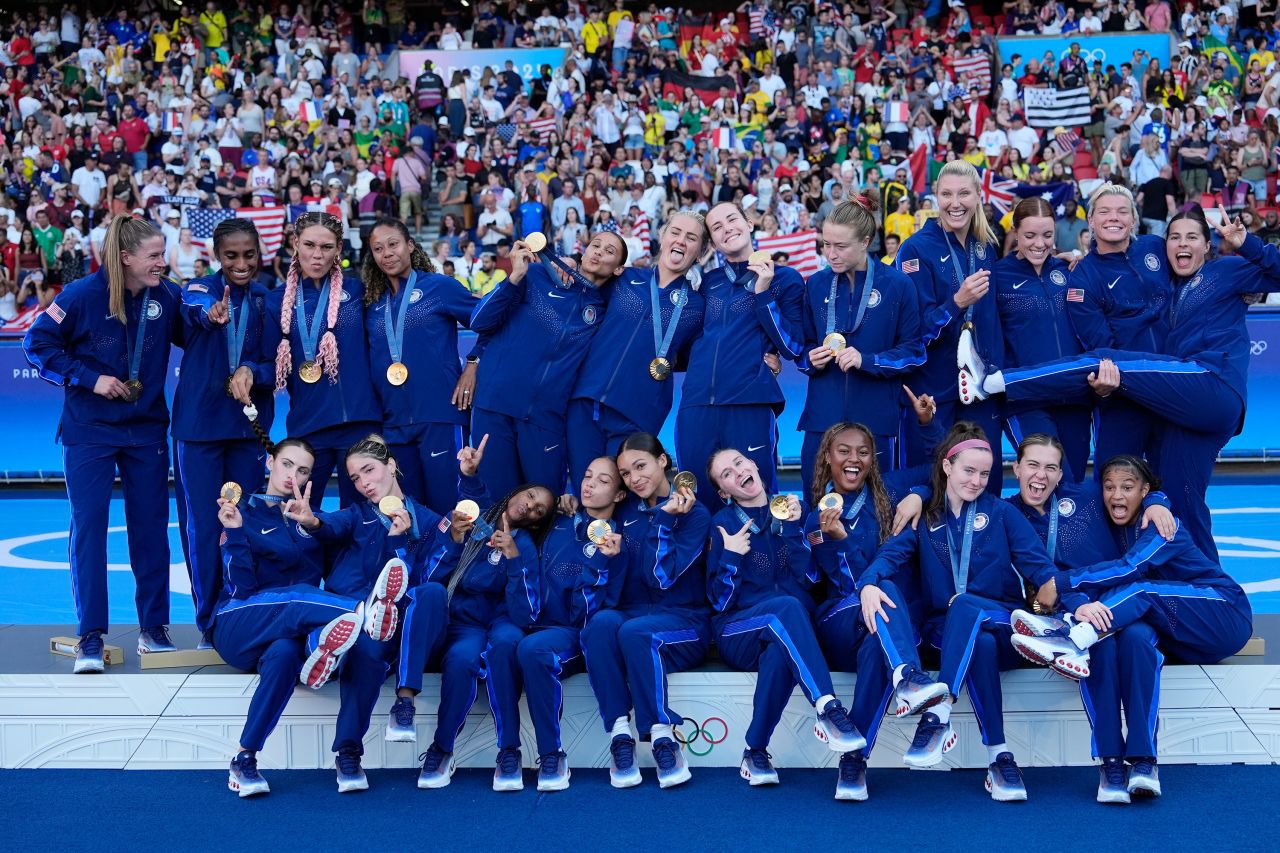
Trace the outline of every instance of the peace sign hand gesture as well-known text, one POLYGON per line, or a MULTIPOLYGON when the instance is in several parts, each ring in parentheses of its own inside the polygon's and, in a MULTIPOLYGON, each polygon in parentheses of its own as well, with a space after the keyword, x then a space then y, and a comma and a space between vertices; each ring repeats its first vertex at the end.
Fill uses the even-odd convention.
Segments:
POLYGON ((300 492, 295 482, 293 489, 295 497, 286 502, 283 508, 284 515, 307 528, 317 527, 319 523, 312 510, 310 501, 312 485, 310 481, 306 485, 305 490, 300 492))
POLYGON ((475 476, 490 435, 486 433, 476 447, 465 447, 459 452, 457 457, 460 471, 464 476, 475 476))
POLYGON ((1239 215, 1233 221, 1221 203, 1218 208, 1221 221, 1214 226, 1224 243, 1231 247, 1232 251, 1239 251, 1249 234, 1239 215))

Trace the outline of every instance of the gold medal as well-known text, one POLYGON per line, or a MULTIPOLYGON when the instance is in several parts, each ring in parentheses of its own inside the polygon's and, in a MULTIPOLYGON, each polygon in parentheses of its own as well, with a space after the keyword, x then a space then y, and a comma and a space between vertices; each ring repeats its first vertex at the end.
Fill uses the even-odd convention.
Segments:
POLYGON ((524 241, 531 251, 538 253, 542 252, 547 246, 547 237, 541 232, 532 232, 525 237, 524 241))
POLYGON ((770 512, 773 517, 781 521, 787 521, 790 517, 791 511, 789 499, 787 495, 778 495, 771 499, 769 505, 770 512))
POLYGON ((596 519, 589 524, 587 530, 587 536, 590 541, 598 546, 602 545, 606 542, 606 537, 613 532, 608 522, 602 519, 596 519))
POLYGON ((223 500, 233 505, 238 504, 242 496, 242 489, 240 485, 230 481, 223 484, 221 488, 220 495, 223 500))
POLYGON ((402 386, 407 380, 409 373, 407 366, 401 362, 395 361, 387 368, 386 375, 388 382, 394 386, 402 386))
POLYGON ((823 339, 822 345, 836 353, 843 351, 847 346, 847 342, 844 336, 840 333, 836 332, 832 332, 823 339))
POLYGON ((834 509, 838 510, 843 509, 844 503, 843 497, 834 491, 825 495, 819 502, 819 506, 822 511, 834 509))
POLYGON ((770 253, 764 250, 756 250, 751 253, 748 258, 748 263, 759 263, 767 261, 771 259, 770 253))
POLYGON ((404 508, 404 503, 402 499, 393 495, 388 495, 378 500, 378 509, 383 515, 390 516, 395 512, 404 508))
POLYGON ((672 370, 670 362, 665 357, 659 357, 652 360, 649 367, 650 376, 657 381, 665 381, 670 377, 672 370))
POLYGON ((696 493, 697 489, 697 482, 696 477, 692 472, 686 471, 680 471, 675 476, 673 480, 673 488, 677 491, 683 489, 687 489, 692 492, 696 493))
POLYGON ((322 375, 322 369, 319 363, 314 360, 308 360, 301 365, 298 372, 299 377, 306 383, 313 384, 319 381, 322 375))
POLYGON ((232 383, 235 375, 228 377, 225 383, 224 388, 225 392, 228 397, 235 398, 232 389, 232 383))
POLYGON ((124 400, 131 403, 136 402, 140 399, 143 390, 143 386, 140 380, 135 379, 131 379, 125 382, 125 391, 124 400))
POLYGON ((459 514, 468 520, 474 521, 480 517, 480 511, 478 505, 474 500, 465 499, 458 502, 454 509, 454 513, 459 514))

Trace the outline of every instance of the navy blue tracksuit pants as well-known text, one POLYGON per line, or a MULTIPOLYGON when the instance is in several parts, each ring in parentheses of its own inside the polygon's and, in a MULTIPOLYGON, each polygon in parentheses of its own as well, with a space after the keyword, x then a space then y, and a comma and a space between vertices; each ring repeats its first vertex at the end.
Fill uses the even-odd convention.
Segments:
POLYGON ((570 402, 567 413, 566 422, 570 483, 577 487, 591 462, 601 456, 616 456, 623 441, 634 433, 646 431, 615 409, 589 400, 575 399, 570 402))
POLYGON ((441 692, 434 743, 446 752, 451 753, 476 697, 478 680, 485 680, 499 748, 518 748, 520 744, 519 699, 522 687, 517 657, 517 648, 525 633, 504 615, 487 627, 468 624, 451 623, 448 628, 444 654, 441 665, 441 692))
POLYGON ((245 496, 255 493, 264 480, 266 450, 257 440, 217 441, 183 441, 174 439, 174 474, 179 533, 191 582, 197 626, 202 632, 208 630, 222 589, 223 569, 219 544, 222 526, 218 519, 218 500, 222 484, 228 481, 241 485, 245 496))
POLYGON ((1000 672, 1016 668, 1021 660, 1011 643, 1012 629, 1010 623, 1013 606, 964 592, 954 598, 940 624, 936 621, 926 627, 926 635, 941 652, 941 666, 938 681, 948 685, 952 695, 958 695, 962 686, 967 687, 985 746, 1005 743, 1000 672))
POLYGON ((140 628, 168 625, 169 619, 168 468, 168 448, 164 442, 124 447, 80 444, 63 446, 66 485, 71 514, 69 553, 73 595, 80 636, 92 630, 108 630, 107 535, 110 502, 115 475, 118 469, 122 481, 130 563, 136 582, 135 600, 140 628))
MULTIPOLYGON (((1127 407, 1141 406, 1144 418, 1154 414, 1162 420, 1156 452, 1150 458, 1160 476, 1174 512, 1186 526, 1198 548, 1216 562, 1218 553, 1211 532, 1211 518, 1204 498, 1218 453, 1235 432, 1243 415, 1243 401, 1229 385, 1199 363, 1166 356, 1104 349, 1068 359, 1004 372, 1006 393, 1011 401, 1045 402, 1079 397, 1088 392, 1087 375, 1097 370, 1100 358, 1113 359, 1121 373, 1120 401, 1111 396, 1100 405, 1101 418, 1095 460, 1104 462, 1117 452, 1134 453, 1135 446, 1114 447, 1104 439, 1109 417, 1127 407)), ((1116 433, 1136 441, 1138 425, 1129 418, 1116 433)))
POLYGON ((355 610, 359 603, 304 584, 259 593, 246 599, 229 601, 214 617, 213 636, 214 647, 227 663, 239 669, 258 672, 259 683, 250 702, 246 721, 240 740, 241 748, 259 752, 279 720, 299 680, 301 667, 306 657, 318 644, 318 631, 334 619, 355 610))
POLYGON ((703 661, 710 646, 710 627, 707 619, 699 612, 675 610, 632 613, 620 610, 602 610, 594 615, 582 632, 581 639, 588 676, 599 706, 605 730, 610 732, 616 719, 627 717, 634 707, 637 730, 642 739, 658 724, 678 726, 684 719, 668 706, 667 677, 669 673, 691 669, 703 661))
POLYGON ((557 626, 538 629, 521 639, 516 652, 530 716, 535 732, 539 757, 563 751, 560 733, 560 721, 563 708, 563 678, 585 671, 578 629, 557 626))
MULTIPOLYGON (((476 407, 472 414, 472 439, 477 444, 486 434, 490 437, 477 474, 491 495, 500 498, 524 483, 534 483, 544 485, 558 495, 563 493, 568 456, 567 442, 563 426, 558 430, 545 428, 528 421, 476 407)), ((455 460, 452 465, 455 482, 457 465, 455 460)))
POLYGON ((340 702, 333 752, 351 749, 363 754, 363 739, 368 729, 381 686, 392 664, 397 666, 397 688, 408 688, 416 694, 421 691, 424 672, 429 662, 438 656, 447 623, 447 591, 440 584, 428 583, 411 588, 396 605, 399 611, 399 637, 383 642, 375 641, 362 631, 356 642, 343 658, 340 673, 340 702))
POLYGON ((758 466, 762 485, 770 495, 777 492, 776 419, 772 407, 766 404, 743 405, 689 406, 678 411, 675 426, 675 445, 680 467, 694 473, 698 481, 698 497, 713 515, 724 506, 713 483, 707 478, 707 465, 712 455, 720 449, 731 448, 739 451, 758 466))
MULTIPOLYGON (((457 503, 458 455, 463 443, 462 427, 456 424, 440 423, 424 423, 416 426, 409 441, 404 443, 391 443, 390 448, 401 474, 401 485, 405 492, 438 514, 447 517, 457 503)), ((490 492, 495 495, 506 492, 490 492)))
POLYGON ((1157 757, 1158 696, 1164 657, 1158 647, 1159 636, 1151 625, 1141 620, 1132 623, 1090 648, 1090 676, 1080 681, 1081 698, 1092 725, 1092 755, 1096 758, 1126 757, 1125 758, 1157 757), (1122 708, 1127 727, 1127 738, 1121 723, 1122 708))
POLYGON ((745 736, 746 746, 765 750, 796 685, 800 686, 808 701, 815 705, 820 697, 834 694, 830 672, 814 633, 809 613, 800 601, 790 596, 777 596, 719 618, 717 642, 721 658, 729 665, 741 671, 756 671, 758 675, 754 694, 752 719, 745 736))
POLYGON ((905 601, 898 587, 890 581, 882 581, 876 584, 897 606, 887 623, 879 619, 877 633, 871 636, 865 625, 859 596, 855 593, 838 602, 824 613, 820 611, 816 626, 817 637, 832 670, 857 673, 850 713, 852 722, 867 740, 866 755, 870 754, 893 691, 892 672, 901 664, 912 664, 919 668, 918 641, 905 601))

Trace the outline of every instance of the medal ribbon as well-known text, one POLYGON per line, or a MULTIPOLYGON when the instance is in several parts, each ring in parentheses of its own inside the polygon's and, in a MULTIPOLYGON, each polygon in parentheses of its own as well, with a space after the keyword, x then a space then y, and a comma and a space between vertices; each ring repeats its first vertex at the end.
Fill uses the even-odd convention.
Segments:
POLYGON ((853 520, 864 506, 866 502, 869 489, 864 487, 857 499, 845 513, 843 517, 846 520, 853 520))
POLYGON ((1048 556, 1051 562, 1054 560, 1057 542, 1057 534, 1059 523, 1059 512, 1057 500, 1051 497, 1053 504, 1050 510, 1049 517, 1048 534, 1046 543, 1048 556))
POLYGON ((966 590, 970 564, 976 507, 976 502, 968 505, 965 512, 961 547, 958 556, 953 538, 949 518, 946 528, 947 541, 956 594, 963 594, 966 590))
MULTIPOLYGON (((412 501, 406 496, 404 503, 404 509, 409 513, 411 521, 411 527, 409 532, 411 540, 417 540, 420 538, 417 518, 412 506, 412 501)), ((373 505, 375 513, 384 528, 389 531, 393 523, 390 517, 382 513, 376 505, 373 505)))
MULTIPOLYGON (((963 247, 959 250, 966 256, 968 273, 963 270, 958 259, 956 250, 953 246, 951 236, 944 233, 950 251, 949 255, 957 280, 957 289, 961 286, 966 278, 975 271, 976 261, 974 250, 974 238, 970 238, 967 248, 963 247)), ((964 312, 964 322, 971 322, 974 306, 970 305, 964 312)))
POLYGON ((395 302, 395 295, 388 289, 387 295, 388 303, 384 316, 384 322, 391 359, 393 363, 402 361, 402 354, 405 323, 408 309, 411 303, 416 281, 416 270, 411 270, 405 286, 399 295, 400 302, 396 318, 391 317, 395 302))
POLYGON ((664 333, 662 326, 660 295, 656 270, 651 274, 649 284, 656 358, 666 358, 668 352, 676 331, 681 314, 688 299, 688 279, 682 279, 676 302, 674 306, 669 324, 664 333))
POLYGON ((296 292, 296 303, 297 323, 306 361, 315 361, 317 347, 329 299, 330 289, 327 284, 320 288, 319 292, 317 309, 310 322, 306 321, 304 287, 299 285, 296 292))
MULTIPOLYGON (((874 285, 874 270, 876 263, 872 258, 868 257, 866 274, 862 293, 858 301, 857 312, 849 332, 850 337, 859 329, 864 319, 874 285)), ((832 279, 827 309, 826 328, 826 335, 832 334, 835 330, 835 320, 837 312, 839 274, 835 274, 832 279)), ((851 286, 856 280, 856 272, 851 286)))
POLYGON ((151 299, 148 287, 144 293, 138 321, 135 340, 131 349, 129 367, 129 381, 136 381, 139 374, 145 331, 151 299))
POLYGON ((239 317, 234 305, 228 304, 229 320, 227 326, 227 337, 229 372, 233 375, 238 369, 248 328, 250 295, 246 292, 239 309, 239 317))

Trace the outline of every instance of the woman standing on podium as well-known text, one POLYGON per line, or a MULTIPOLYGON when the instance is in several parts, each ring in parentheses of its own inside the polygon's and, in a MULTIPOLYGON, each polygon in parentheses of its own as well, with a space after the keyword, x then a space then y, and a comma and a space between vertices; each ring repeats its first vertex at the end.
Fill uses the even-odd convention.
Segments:
POLYGON ((163 234, 146 219, 118 215, 109 227, 104 245, 104 266, 98 272, 70 283, 35 322, 23 342, 24 354, 45 381, 67 388, 59 430, 71 518, 69 558, 80 640, 74 672, 103 672, 103 635, 108 629, 107 534, 110 500, 117 470, 122 480, 130 559, 137 586, 135 597, 140 627, 138 654, 175 649, 169 639, 168 454, 166 435, 170 417, 164 394, 171 343, 182 344, 181 290, 162 276, 166 268, 163 234))
POLYGON ((255 491, 262 483, 266 450, 259 441, 245 410, 251 406, 258 411, 256 419, 264 435, 271 429, 273 407, 267 368, 271 364, 261 347, 267 289, 255 280, 261 266, 260 238, 252 221, 233 217, 218 224, 213 234, 213 252, 221 271, 189 282, 183 290, 184 351, 173 413, 174 476, 180 538, 187 562, 202 648, 211 648, 209 635, 214 608, 220 599, 223 571, 218 542, 223 526, 218 522, 217 495, 226 480, 255 491))
POLYGON ((468 325, 477 300, 456 278, 437 274, 431 262, 398 219, 380 218, 369 233, 369 250, 363 262, 365 321, 372 381, 380 403, 385 436, 399 465, 402 488, 438 514, 448 514, 457 499, 457 454, 463 446, 462 428, 466 423, 465 407, 453 405, 452 398, 461 373, 458 356, 458 324, 468 325))
MULTIPOLYGON (((303 213, 294 223, 294 255, 284 287, 271 291, 266 303, 268 315, 263 344, 265 352, 275 351, 275 391, 289 390, 288 434, 306 439, 317 453, 312 478, 312 505, 318 510, 329 479, 348 447, 379 428, 380 409, 372 387, 364 321, 363 286, 358 278, 344 276, 340 258, 344 227, 338 218, 322 212, 303 213)), ((339 494, 343 507, 360 498, 349 478, 339 475, 339 494)))

